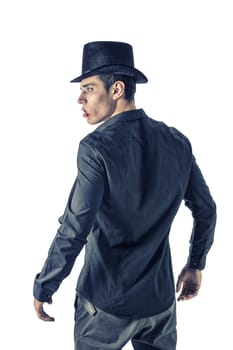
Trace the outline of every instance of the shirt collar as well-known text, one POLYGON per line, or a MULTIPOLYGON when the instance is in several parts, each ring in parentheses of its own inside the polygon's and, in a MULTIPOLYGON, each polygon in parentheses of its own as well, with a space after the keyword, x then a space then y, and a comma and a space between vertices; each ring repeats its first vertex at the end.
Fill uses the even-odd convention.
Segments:
POLYGON ((104 122, 98 127, 97 126, 96 131, 101 131, 105 129, 110 126, 125 122, 139 119, 147 117, 143 109, 133 109, 135 110, 126 111, 118 114, 110 118, 104 122))

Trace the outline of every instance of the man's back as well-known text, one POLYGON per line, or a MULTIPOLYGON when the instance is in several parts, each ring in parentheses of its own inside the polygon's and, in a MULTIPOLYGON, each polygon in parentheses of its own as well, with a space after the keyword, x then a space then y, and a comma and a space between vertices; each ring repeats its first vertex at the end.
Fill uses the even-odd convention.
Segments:
POLYGON ((174 300, 174 287, 169 247, 168 236, 173 219, 185 194, 192 162, 192 154, 190 145, 187 139, 176 130, 147 117, 143 110, 133 110, 121 114, 109 120, 103 124, 81 142, 81 157, 86 148, 92 149, 98 162, 105 181, 103 196, 92 231, 86 246, 86 262, 78 282, 77 290, 98 307, 107 312, 123 316, 140 317, 156 314, 168 308, 174 300))

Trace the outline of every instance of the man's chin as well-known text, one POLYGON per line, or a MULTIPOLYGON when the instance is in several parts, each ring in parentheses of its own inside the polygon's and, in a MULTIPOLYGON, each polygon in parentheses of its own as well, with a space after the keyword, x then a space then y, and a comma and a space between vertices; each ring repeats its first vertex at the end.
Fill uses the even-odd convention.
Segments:
POLYGON ((100 123, 102 121, 100 120, 96 120, 98 121, 94 120, 90 119, 92 118, 87 118, 87 123, 90 125, 95 125, 100 123))
POLYGON ((87 117, 87 122, 89 125, 93 125, 97 123, 92 120, 88 118, 87 117))

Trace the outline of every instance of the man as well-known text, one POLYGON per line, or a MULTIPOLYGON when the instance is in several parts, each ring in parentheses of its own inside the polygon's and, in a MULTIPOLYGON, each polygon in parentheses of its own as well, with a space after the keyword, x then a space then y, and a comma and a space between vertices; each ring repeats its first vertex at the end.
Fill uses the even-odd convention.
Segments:
POLYGON ((75 306, 75 349, 121 349, 130 339, 135 350, 157 349, 170 350, 176 349, 176 324, 175 291, 168 237, 171 225, 183 199, 192 213, 194 221, 188 260, 178 279, 177 291, 181 290, 178 300, 190 299, 197 295, 201 284, 201 270, 205 268, 206 256, 213 242, 216 217, 215 204, 193 155, 190 143, 187 138, 178 131, 148 117, 142 109, 136 109, 134 98, 137 83, 147 83, 147 77, 134 67, 133 50, 129 44, 118 42, 92 42, 84 45, 82 75, 71 82, 80 82, 81 92, 78 101, 82 106, 83 115, 91 125, 103 122, 96 130, 84 138, 80 143, 78 154, 78 173, 56 236, 50 248, 48 257, 40 274, 36 276, 34 283, 34 304, 38 317, 45 321, 55 320, 44 312, 43 302, 51 303, 53 293, 57 290, 63 279, 70 273, 76 258, 85 244, 86 248, 84 265, 78 279, 75 306))

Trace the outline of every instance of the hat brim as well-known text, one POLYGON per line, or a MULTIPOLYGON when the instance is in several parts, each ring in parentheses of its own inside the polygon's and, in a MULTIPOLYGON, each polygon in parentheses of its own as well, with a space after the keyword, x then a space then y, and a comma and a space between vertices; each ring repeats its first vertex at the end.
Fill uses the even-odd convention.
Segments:
POLYGON ((148 81, 147 77, 141 72, 138 70, 136 68, 124 65, 106 65, 84 73, 76 78, 70 81, 71 83, 78 82, 88 77, 100 74, 110 74, 108 73, 116 74, 120 74, 128 76, 134 78, 136 83, 147 83, 148 81))

